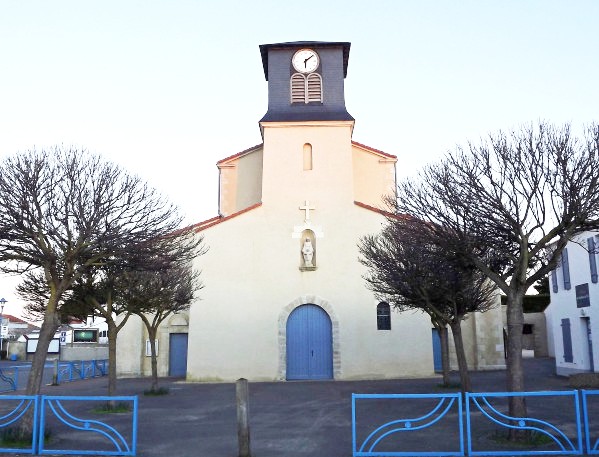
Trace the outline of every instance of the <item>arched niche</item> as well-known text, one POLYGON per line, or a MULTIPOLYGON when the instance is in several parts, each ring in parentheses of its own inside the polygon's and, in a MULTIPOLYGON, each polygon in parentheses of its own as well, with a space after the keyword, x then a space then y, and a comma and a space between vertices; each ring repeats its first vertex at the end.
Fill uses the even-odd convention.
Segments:
POLYGON ((317 249, 315 233, 311 229, 306 229, 302 231, 299 244, 300 270, 305 271, 314 271, 317 267, 317 249), (308 261, 306 254, 306 245, 310 245, 312 249, 311 259, 308 261))

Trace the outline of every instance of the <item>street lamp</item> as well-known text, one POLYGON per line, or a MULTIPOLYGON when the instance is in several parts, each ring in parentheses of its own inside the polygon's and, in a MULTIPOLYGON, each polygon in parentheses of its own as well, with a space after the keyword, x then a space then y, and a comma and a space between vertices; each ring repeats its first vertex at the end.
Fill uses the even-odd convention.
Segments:
POLYGON ((3 323, 3 313, 4 307, 7 301, 6 299, 2 298, 0 300, 0 358, 1 360, 1 355, 3 344, 3 329, 2 331, 3 323))

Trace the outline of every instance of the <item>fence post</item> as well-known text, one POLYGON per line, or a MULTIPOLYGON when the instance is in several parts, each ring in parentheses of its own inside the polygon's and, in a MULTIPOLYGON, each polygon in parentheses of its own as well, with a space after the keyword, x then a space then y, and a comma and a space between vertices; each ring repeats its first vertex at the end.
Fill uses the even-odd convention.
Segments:
POLYGON ((238 433, 239 453, 239 457, 251 457, 250 448, 249 414, 249 391, 247 379, 242 378, 237 380, 236 385, 236 397, 237 415, 238 433))
POLYGON ((54 360, 54 371, 52 381, 52 385, 59 385, 59 379, 58 375, 59 369, 59 362, 58 358, 54 360))

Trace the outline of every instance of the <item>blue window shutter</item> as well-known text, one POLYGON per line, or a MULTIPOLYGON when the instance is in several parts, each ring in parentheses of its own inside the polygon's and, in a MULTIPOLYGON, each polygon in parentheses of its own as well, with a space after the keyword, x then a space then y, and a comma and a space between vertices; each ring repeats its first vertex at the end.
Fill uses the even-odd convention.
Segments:
POLYGON ((597 283, 598 281, 597 265, 596 261, 595 246, 595 242, 594 237, 587 238, 590 269, 592 283, 597 283))
POLYGON ((564 361, 569 363, 573 362, 572 345, 570 326, 570 319, 562 319, 561 322, 563 342, 564 361))
POLYGON ((564 248, 563 252, 562 253, 562 270, 563 274, 564 288, 566 290, 570 290, 571 288, 570 275, 569 269, 568 254, 567 248, 564 248))
POLYGON ((557 275, 556 270, 552 270, 551 272, 551 276, 552 288, 553 292, 556 293, 559 291, 557 275))

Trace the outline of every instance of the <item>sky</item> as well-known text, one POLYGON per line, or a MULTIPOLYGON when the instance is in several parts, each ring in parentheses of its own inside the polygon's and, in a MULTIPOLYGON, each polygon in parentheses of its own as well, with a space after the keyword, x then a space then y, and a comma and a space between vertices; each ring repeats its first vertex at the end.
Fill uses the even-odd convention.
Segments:
MULTIPOLYGON (((458 145, 478 141, 487 134, 541 121, 557 124, 571 123, 576 130, 599 120, 599 0, 462 0, 458 1, 396 0, 303 0, 299 3, 276 0, 235 1, 163 0, 0 0, 0 159, 34 148, 41 149, 57 145, 72 146, 98 154, 146 180, 180 208, 190 224, 218 215, 218 182, 217 161, 262 142, 258 122, 267 110, 267 90, 258 45, 294 41, 351 41, 345 92, 347 110, 356 120, 353 139, 398 157, 397 179, 407 179, 427 164, 438 160, 458 145)), ((4 312, 20 316, 20 302, 13 289, 18 278, 0 277, 0 296, 8 301, 4 312)))

